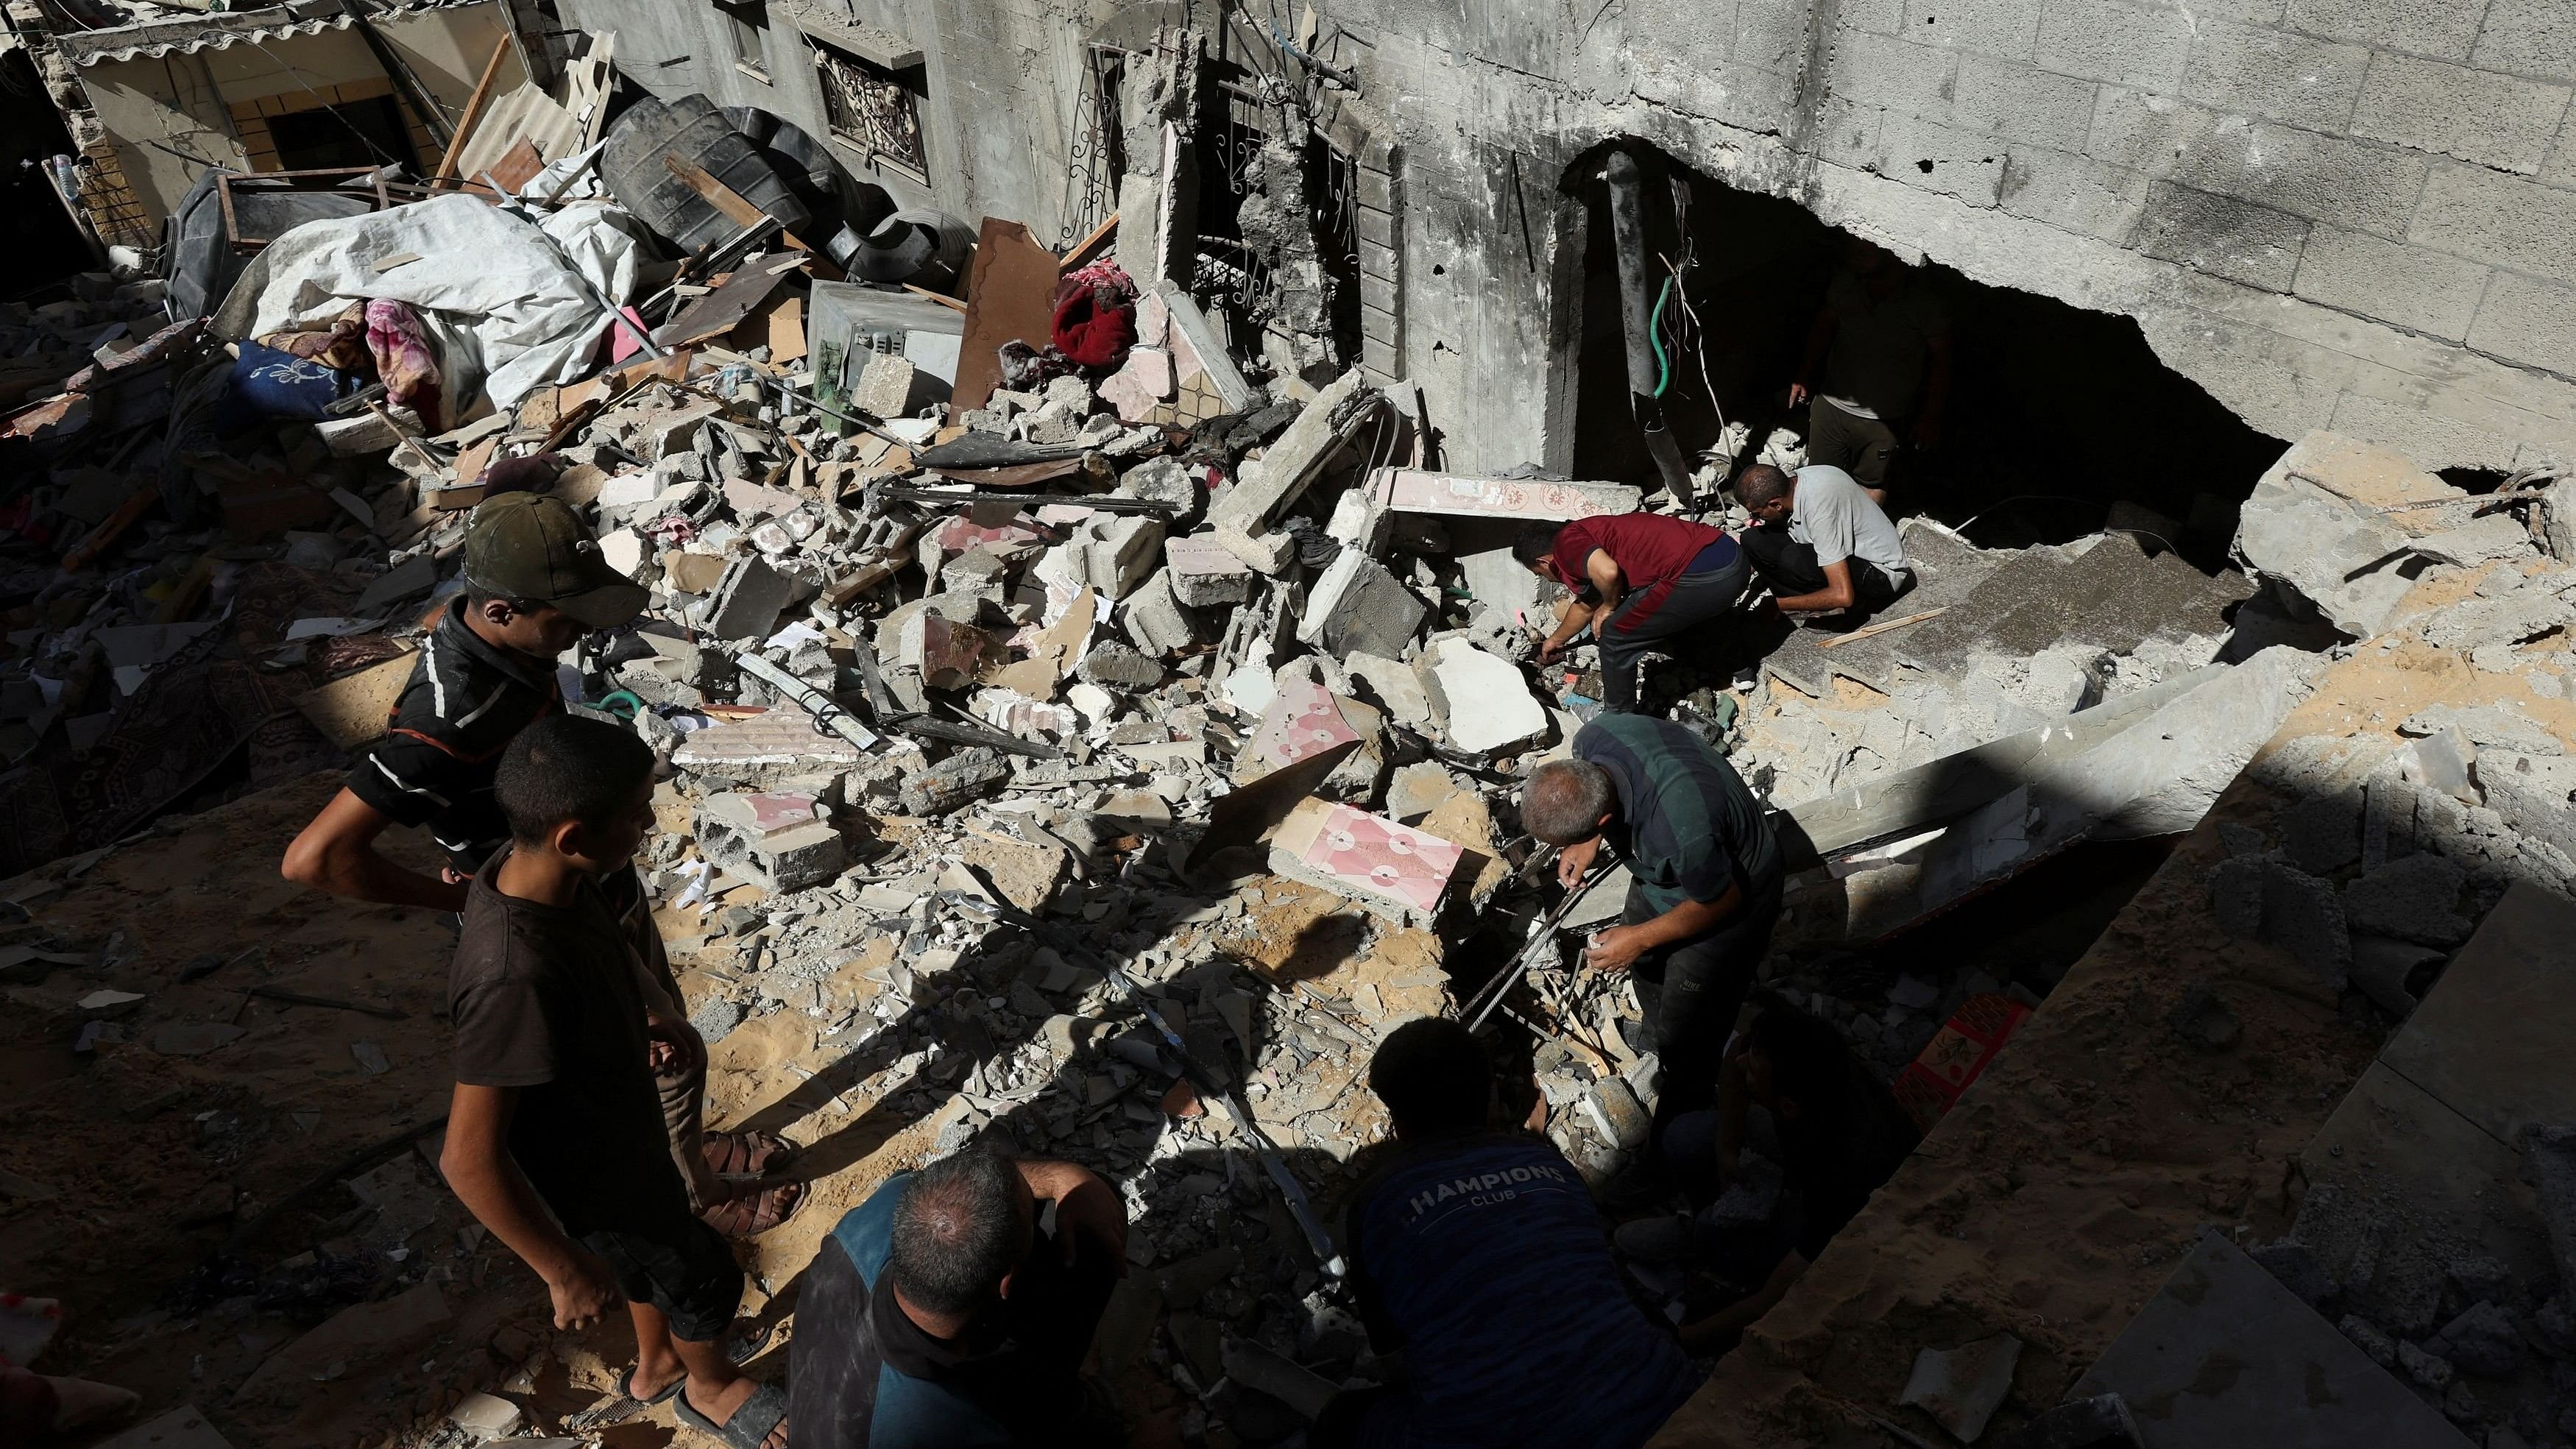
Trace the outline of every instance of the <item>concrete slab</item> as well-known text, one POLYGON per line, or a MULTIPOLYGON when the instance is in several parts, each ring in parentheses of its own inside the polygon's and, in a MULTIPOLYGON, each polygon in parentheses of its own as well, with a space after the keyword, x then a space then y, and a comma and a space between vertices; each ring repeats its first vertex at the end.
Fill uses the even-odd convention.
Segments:
POLYGON ((2576 1037, 2576 904, 2529 883, 2517 883, 2508 890, 2381 1054, 2383 1063, 2505 1145, 2516 1142, 2525 1125, 2576 1121, 2576 1074, 2565 1070, 2566 1044, 2576 1037))
POLYGON ((2537 1282, 2557 1271, 2532 1190, 2522 1179, 2519 1156, 2505 1144, 2380 1061, 2367 1070, 2299 1157, 2312 1195, 2321 1185, 2335 1190, 2367 1220, 2382 1216, 2367 1205, 2388 1204, 2387 1222, 2342 1235, 2303 1215, 2300 1234, 2324 1269, 2353 1294, 2367 1298, 2371 1284, 2354 1280, 2359 1258, 2384 1259, 2395 1242, 2365 1242, 2366 1235, 2406 1242, 2439 1242, 2450 1255, 2482 1254, 2503 1263, 2515 1282, 2537 1282))
MULTIPOLYGON (((1848 677, 1882 693, 1894 693, 1910 636, 1948 619, 1947 613, 1940 618, 1827 648, 1836 635, 1808 629, 1795 630, 1763 663, 1766 671, 1811 697, 1824 697, 1832 677, 1848 677)), ((1919 520, 1908 520, 1901 531, 1907 558, 1916 570, 1916 587, 1883 611, 1881 618, 1897 618, 1938 608, 1957 608, 2002 564, 2001 556, 1978 550, 1948 529, 1919 520)))
POLYGON ((1274 871, 1347 897, 1371 912, 1403 925, 1428 926, 1436 918, 1467 852, 1457 844, 1346 805, 1310 798, 1291 811, 1273 838, 1269 857, 1274 871))
POLYGON ((1555 480, 1482 478, 1399 468, 1381 468, 1369 480, 1378 507, 1391 511, 1456 516, 1557 521, 1636 511, 1642 505, 1642 491, 1632 485, 1555 480))
POLYGON ((2126 535, 2108 535, 2062 549, 2042 546, 2005 559, 1945 616, 1903 633, 1896 652, 1907 664, 1946 678, 1963 670, 1973 654, 2029 656, 2061 642, 2082 642, 2124 654, 2148 638, 2220 637, 2228 630, 2221 611, 2251 593, 2253 586, 2240 575, 2205 576, 2173 554, 2147 555, 2126 535))
POLYGON ((2363 1443, 2378 1449, 2471 1449, 2468 1440, 2257 1264, 2215 1232, 2205 1230, 2200 1241, 2126 1329, 2069 1393, 2076 1398, 2118 1391, 2131 1406, 2148 1449, 2339 1449, 2363 1443))

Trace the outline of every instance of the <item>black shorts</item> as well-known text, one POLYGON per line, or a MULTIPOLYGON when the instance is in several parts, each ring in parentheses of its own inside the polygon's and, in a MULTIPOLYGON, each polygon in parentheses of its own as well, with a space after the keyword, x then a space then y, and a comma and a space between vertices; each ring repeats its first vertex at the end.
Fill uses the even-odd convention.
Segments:
POLYGON ((582 1234, 578 1241, 610 1263, 623 1294, 665 1313, 674 1337, 692 1343, 715 1342, 729 1329, 741 1300, 744 1275, 725 1239, 697 1218, 680 1214, 669 1226, 651 1230, 601 1229, 582 1234))

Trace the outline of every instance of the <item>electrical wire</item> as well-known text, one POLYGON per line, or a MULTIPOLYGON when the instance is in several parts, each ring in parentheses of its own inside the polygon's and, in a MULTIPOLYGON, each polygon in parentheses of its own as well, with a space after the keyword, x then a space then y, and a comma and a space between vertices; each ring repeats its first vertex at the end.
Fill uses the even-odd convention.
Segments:
POLYGON ((1674 290, 1675 277, 1669 276, 1665 280, 1650 315, 1649 340, 1658 365, 1658 378, 1652 396, 1659 399, 1665 395, 1671 383, 1670 360, 1664 349, 1661 337, 1664 309, 1674 290))

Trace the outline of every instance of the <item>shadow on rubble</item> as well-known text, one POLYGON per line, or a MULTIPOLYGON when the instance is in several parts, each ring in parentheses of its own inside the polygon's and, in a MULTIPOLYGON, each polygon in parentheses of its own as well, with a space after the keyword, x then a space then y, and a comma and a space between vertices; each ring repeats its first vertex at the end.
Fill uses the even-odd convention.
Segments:
MULTIPOLYGON (((795 1175, 811 1182, 847 1168, 958 1095, 966 1101, 924 1160, 976 1144, 1085 1165, 1128 1191, 1131 1265, 1095 1336, 1096 1367, 1119 1397, 1133 1444, 1180 1444, 1180 1416, 1202 1405, 1247 1444, 1274 1444, 1302 1431, 1315 1399, 1362 1359, 1366 1339, 1353 1315, 1309 1296, 1327 1285, 1307 1237, 1246 1133, 1197 1095, 1140 1011, 1113 998, 1086 1022, 1066 1008, 1092 981, 1044 1000, 1041 949, 1052 949, 1080 969, 1080 919, 1051 916, 1045 937, 1010 923, 995 926, 956 966, 916 985, 912 1005, 864 1034, 830 1067, 730 1127, 786 1131, 915 1049, 934 1050, 913 1080, 799 1152, 795 1175), (1022 1064, 1024 1048, 1043 1039, 1049 1051, 1022 1064)), ((1249 1086, 1273 1110, 1292 1093, 1300 1114, 1373 1115, 1364 1077, 1371 1037, 1303 992, 1263 988, 1240 963, 1219 951, 1137 981, 1195 1058, 1240 1092, 1249 1086)), ((1335 1152, 1297 1140, 1274 1155, 1310 1198, 1314 1223, 1333 1224, 1355 1172, 1335 1152)), ((1157 883, 1154 908, 1097 956, 1129 965, 1180 917, 1223 899, 1157 883)), ((1330 915, 1307 926, 1289 960, 1299 980, 1322 974, 1358 951, 1366 923, 1330 915)), ((802 1271, 763 1310, 768 1323, 794 1312, 802 1271)))

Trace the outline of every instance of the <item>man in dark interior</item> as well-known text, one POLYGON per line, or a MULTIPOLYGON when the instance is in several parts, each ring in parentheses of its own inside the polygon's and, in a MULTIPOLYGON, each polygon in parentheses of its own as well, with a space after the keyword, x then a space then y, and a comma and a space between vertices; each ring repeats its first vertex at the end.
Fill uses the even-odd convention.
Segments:
POLYGON ((841 1219, 802 1278, 789 1366, 790 1411, 799 1449, 958 1449, 962 1446, 1047 1446, 1051 1449, 1112 1449, 1123 1442, 1118 1413, 1079 1371, 1116 1281, 1125 1271, 1126 1219, 1119 1191, 1088 1170, 1066 1162, 1008 1159, 973 1146, 918 1171, 896 1175, 841 1219), (1039 1228, 1039 1202, 1056 1204, 1054 1230, 1039 1228))
POLYGON ((1521 796, 1521 825, 1538 840, 1560 847, 1559 878, 1570 887, 1589 870, 1607 838, 1633 875, 1621 923, 1594 935, 1585 960, 1594 969, 1632 971, 1662 1075, 1658 1119, 1708 1105, 1714 1093, 1722 1053, 1781 910, 1784 874, 1777 836, 1759 804, 1723 756, 1696 734, 1667 720, 1606 713, 1580 729, 1572 744, 1573 759, 1551 761, 1534 771, 1521 796))
POLYGON ((1836 467, 1812 463, 1791 475, 1759 462, 1743 468, 1732 488, 1757 521, 1739 539, 1755 570, 1772 591, 1777 609, 1794 620, 1832 614, 1845 630, 1858 625, 1910 588, 1913 576, 1904 556, 1901 534, 1883 510, 1849 474, 1836 467))
POLYGON ((1561 584, 1575 595, 1540 651, 1541 663, 1553 663, 1588 623, 1599 649, 1606 708, 1624 713, 1638 708, 1637 674, 1645 654, 1725 616, 1742 596, 1750 572, 1742 550, 1724 531, 1695 520, 1644 512, 1527 525, 1513 543, 1514 556, 1539 576, 1561 584))
POLYGON ((1661 1135, 1665 1159, 1693 1202, 1704 1205, 1739 1175, 1751 1107, 1763 1107, 1773 1127, 1784 1190, 1768 1222, 1730 1229, 1709 1223, 1692 1230, 1685 1220, 1626 1225, 1619 1234, 1620 1245, 1633 1256, 1651 1258, 1696 1253, 1723 1277, 1752 1290, 1722 1310, 1684 1326, 1681 1339, 1695 1354, 1721 1353, 1780 1299, 1920 1143, 1920 1132, 1886 1086, 1860 1062, 1834 1026, 1765 992, 1756 1015, 1725 1058, 1715 1110, 1690 1113, 1671 1122, 1661 1135))
POLYGON ((1495 1124, 1492 1071, 1483 1048, 1462 1023, 1421 1017, 1390 1032, 1371 1060, 1368 1081, 1393 1118, 1395 1155, 1358 1188, 1347 1216, 1350 1283, 1373 1345, 1383 1357, 1402 1353, 1401 1382, 1345 1392, 1329 1402, 1308 1433, 1310 1449, 1380 1449, 1429 1444, 1567 1449, 1636 1449, 1694 1391, 1699 1377, 1672 1337, 1627 1295, 1607 1246, 1597 1208, 1574 1166, 1544 1137, 1495 1124))
POLYGON ((1946 310, 1916 269, 1875 244, 1852 237, 1808 337, 1798 374, 1788 393, 1790 406, 1811 402, 1807 460, 1846 469, 1883 503, 1890 469, 1907 443, 1923 450, 1938 446, 1952 375, 1952 338, 1946 310))

